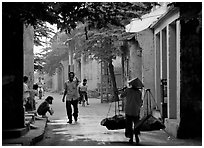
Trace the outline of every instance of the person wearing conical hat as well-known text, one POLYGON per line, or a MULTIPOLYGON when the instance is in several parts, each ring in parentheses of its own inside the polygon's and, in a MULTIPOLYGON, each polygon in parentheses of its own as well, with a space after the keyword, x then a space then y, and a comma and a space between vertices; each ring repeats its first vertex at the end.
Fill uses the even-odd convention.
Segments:
POLYGON ((142 92, 138 89, 140 89, 144 86, 141 81, 137 78, 134 79, 129 81, 128 80, 129 87, 122 93, 120 97, 122 98, 126 98, 125 101, 125 113, 126 121, 125 136, 128 138, 130 138, 129 142, 132 143, 133 143, 133 135, 135 135, 135 139, 137 144, 139 143, 139 139, 138 134, 139 136, 139 131, 135 131, 132 127, 133 123, 135 126, 136 124, 139 120, 140 110, 141 107, 143 102, 142 99, 142 92))

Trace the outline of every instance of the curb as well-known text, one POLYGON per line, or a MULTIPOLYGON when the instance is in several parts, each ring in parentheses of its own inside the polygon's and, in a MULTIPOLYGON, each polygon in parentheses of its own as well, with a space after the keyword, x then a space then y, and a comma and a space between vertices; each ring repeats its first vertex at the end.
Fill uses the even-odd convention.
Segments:
POLYGON ((47 123, 48 119, 46 119, 44 129, 43 127, 42 133, 33 138, 30 143, 30 146, 32 146, 39 142, 40 141, 44 138, 45 130, 47 126, 47 123))
POLYGON ((34 129, 30 129, 26 134, 16 138, 13 138, 3 139, 2 144, 2 146, 10 146, 8 145, 12 146, 17 145, 26 146, 30 146, 34 145, 38 142, 44 138, 44 134, 46 129, 47 123, 47 119, 43 119, 41 120, 36 120, 34 125, 39 128, 34 129))

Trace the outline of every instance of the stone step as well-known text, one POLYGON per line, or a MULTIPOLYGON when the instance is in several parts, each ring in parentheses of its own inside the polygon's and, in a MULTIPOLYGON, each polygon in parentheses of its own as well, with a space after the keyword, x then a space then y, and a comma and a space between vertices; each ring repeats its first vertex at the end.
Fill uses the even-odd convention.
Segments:
POLYGON ((29 126, 26 126, 23 128, 10 129, 4 130, 2 132, 2 138, 4 139, 11 138, 15 138, 20 137, 26 134, 29 130, 29 126))

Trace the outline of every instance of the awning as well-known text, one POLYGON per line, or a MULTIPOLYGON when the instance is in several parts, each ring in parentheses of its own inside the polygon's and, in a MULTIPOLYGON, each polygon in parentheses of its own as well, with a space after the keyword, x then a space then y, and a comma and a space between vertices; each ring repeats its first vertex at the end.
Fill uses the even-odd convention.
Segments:
POLYGON ((164 14, 167 12, 167 7, 165 6, 163 6, 159 8, 154 11, 151 12, 147 14, 142 16, 141 19, 136 18, 131 21, 131 23, 126 26, 126 32, 139 32, 144 30, 148 28, 152 24, 156 21, 164 14))

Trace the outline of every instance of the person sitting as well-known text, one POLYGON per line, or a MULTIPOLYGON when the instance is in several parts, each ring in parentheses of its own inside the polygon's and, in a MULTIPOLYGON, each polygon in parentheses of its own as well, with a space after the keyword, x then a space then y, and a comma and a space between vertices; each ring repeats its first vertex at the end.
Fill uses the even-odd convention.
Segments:
POLYGON ((37 110, 38 115, 42 115, 43 118, 47 118, 46 113, 49 112, 51 116, 52 114, 53 116, 54 111, 53 110, 50 106, 50 104, 52 104, 53 97, 52 96, 48 96, 45 100, 45 101, 40 104, 37 110))

